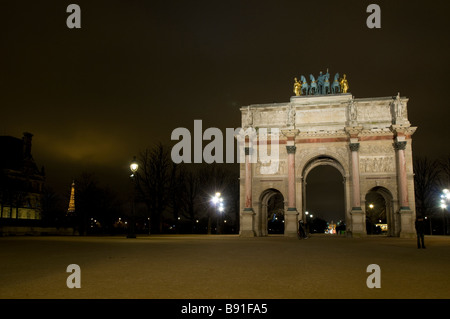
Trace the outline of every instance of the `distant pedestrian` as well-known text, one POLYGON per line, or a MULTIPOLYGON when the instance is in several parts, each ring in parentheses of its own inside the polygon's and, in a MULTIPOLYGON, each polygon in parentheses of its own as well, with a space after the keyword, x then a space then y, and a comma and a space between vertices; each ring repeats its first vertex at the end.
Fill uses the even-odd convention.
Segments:
POLYGON ((415 227, 417 235, 417 243, 418 249, 422 248, 426 248, 424 244, 424 230, 425 226, 424 223, 425 223, 423 218, 421 217, 419 218, 417 218, 415 222, 415 227))
POLYGON ((303 227, 303 220, 300 220, 298 223, 298 235, 300 239, 306 239, 308 238, 303 227))

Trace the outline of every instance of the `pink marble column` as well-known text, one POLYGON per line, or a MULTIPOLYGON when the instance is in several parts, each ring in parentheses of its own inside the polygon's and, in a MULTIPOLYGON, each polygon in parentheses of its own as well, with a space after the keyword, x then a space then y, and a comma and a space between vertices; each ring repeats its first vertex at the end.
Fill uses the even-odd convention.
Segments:
POLYGON ((407 186, 406 164, 405 155, 406 141, 398 141, 393 144, 397 152, 398 177, 399 189, 399 195, 400 209, 409 209, 408 193, 407 186))
POLYGON ((255 214, 252 207, 252 170, 251 153, 252 149, 249 147, 245 147, 245 204, 243 210, 240 215, 240 229, 239 233, 241 237, 255 237, 254 222, 254 216, 255 214))
POLYGON ((353 186, 352 191, 352 208, 360 210, 361 209, 360 196, 360 186, 359 163, 359 158, 358 153, 359 147, 359 143, 350 143, 351 156, 352 160, 352 182, 353 186))
POLYGON ((252 169, 251 165, 250 156, 251 148, 247 147, 245 147, 245 208, 252 208, 252 169))
POLYGON ((288 209, 290 208, 296 210, 295 189, 295 156, 296 146, 286 146, 288 155, 288 209))

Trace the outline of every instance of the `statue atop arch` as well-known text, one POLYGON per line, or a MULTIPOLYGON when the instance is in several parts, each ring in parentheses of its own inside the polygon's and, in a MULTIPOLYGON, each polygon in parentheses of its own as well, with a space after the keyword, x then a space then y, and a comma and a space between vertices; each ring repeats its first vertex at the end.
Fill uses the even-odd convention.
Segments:
POLYGON ((302 92, 302 85, 295 76, 294 80, 294 84, 293 91, 294 92, 296 96, 300 96, 302 92))
POLYGON ((308 95, 312 96, 319 95, 323 95, 343 93, 347 93, 349 88, 348 81, 345 73, 342 78, 339 78, 339 73, 334 74, 334 80, 331 84, 330 79, 330 75, 328 67, 325 74, 321 70, 316 78, 313 74, 310 74, 310 83, 308 83, 305 76, 303 75, 300 76, 301 81, 298 81, 297 77, 294 78, 294 82, 293 91, 296 96, 304 95, 304 96, 308 95))
POLYGON ((346 78, 346 74, 344 74, 344 76, 341 80, 340 78, 340 82, 341 92, 343 93, 347 93, 347 92, 349 88, 348 82, 346 78))

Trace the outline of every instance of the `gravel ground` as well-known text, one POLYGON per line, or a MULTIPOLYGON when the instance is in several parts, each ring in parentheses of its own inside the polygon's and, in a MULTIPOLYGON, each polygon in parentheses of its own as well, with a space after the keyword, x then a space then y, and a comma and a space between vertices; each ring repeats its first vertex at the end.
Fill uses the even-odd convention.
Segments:
POLYGON ((158 236, 154 235, 128 239, 121 237, 0 237, 0 298, 53 299, 141 298, 162 299, 214 299, 223 298, 242 299, 365 298, 450 298, 450 237, 429 236, 424 239, 428 249, 417 249, 415 239, 408 239, 381 237, 349 238, 335 236, 315 235, 306 240, 276 236, 260 238, 242 238, 230 235, 190 235, 158 236), (81 267, 81 288, 69 289, 65 282, 70 274, 65 271, 70 263, 81 267), (368 264, 378 264, 381 269, 381 288, 368 289, 366 279, 371 274, 366 272, 368 264))

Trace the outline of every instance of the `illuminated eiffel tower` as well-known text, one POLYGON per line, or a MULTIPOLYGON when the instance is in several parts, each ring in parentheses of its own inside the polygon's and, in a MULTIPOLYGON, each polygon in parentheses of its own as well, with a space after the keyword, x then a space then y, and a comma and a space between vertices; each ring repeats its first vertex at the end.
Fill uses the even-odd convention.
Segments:
POLYGON ((69 203, 69 205, 66 216, 71 216, 75 215, 75 183, 74 181, 72 182, 70 198, 69 203))

